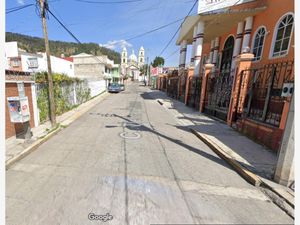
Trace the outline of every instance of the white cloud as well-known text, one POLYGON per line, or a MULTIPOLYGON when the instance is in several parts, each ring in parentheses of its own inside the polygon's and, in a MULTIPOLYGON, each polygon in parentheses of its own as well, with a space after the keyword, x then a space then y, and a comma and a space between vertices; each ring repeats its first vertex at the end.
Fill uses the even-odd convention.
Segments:
POLYGON ((25 1, 23 0, 17 0, 17 3, 21 5, 24 5, 25 3, 25 1))
POLYGON ((125 40, 111 40, 113 41, 109 41, 105 44, 99 44, 99 46, 108 48, 114 50, 118 48, 123 49, 121 48, 128 47, 132 47, 132 44, 128 42, 125 40))

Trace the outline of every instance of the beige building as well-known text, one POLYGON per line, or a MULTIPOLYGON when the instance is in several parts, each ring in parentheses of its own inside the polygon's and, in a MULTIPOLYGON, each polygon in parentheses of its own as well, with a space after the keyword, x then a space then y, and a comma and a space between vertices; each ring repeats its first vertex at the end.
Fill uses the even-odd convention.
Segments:
POLYGON ((80 54, 72 56, 74 65, 74 71, 75 77, 82 78, 80 79, 97 80, 103 80, 105 77, 110 75, 114 64, 115 63, 106 56, 94 56, 89 54, 83 53, 80 54))

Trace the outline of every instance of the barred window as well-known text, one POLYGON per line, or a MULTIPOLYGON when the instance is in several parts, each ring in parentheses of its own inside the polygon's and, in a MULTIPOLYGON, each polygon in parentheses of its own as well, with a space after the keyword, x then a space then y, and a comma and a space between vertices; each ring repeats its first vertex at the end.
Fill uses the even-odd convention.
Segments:
POLYGON ((254 61, 256 61, 260 60, 262 55, 264 43, 266 33, 266 29, 263 27, 262 27, 258 29, 255 35, 253 45, 253 49, 252 51, 254 55, 254 61))
POLYGON ((288 14, 280 20, 279 24, 277 25, 276 36, 275 35, 276 38, 274 42, 273 51, 272 56, 275 57, 285 55, 288 53, 290 42, 292 35, 294 22, 294 18, 292 14, 288 14))

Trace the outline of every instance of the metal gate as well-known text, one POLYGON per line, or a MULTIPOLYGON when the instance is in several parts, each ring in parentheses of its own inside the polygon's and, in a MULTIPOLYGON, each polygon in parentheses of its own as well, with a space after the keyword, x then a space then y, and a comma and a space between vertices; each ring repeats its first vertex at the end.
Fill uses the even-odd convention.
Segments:
POLYGON ((208 114, 219 118, 225 121, 227 120, 227 116, 230 102, 232 88, 233 78, 230 74, 230 71, 225 71, 223 72, 215 72, 210 74, 208 79, 205 100, 204 108, 204 112, 208 114))
POLYGON ((186 86, 187 73, 185 71, 179 78, 179 85, 178 83, 179 87, 178 100, 182 102, 186 101, 185 100, 186 86))
MULTIPOLYGON (((294 61, 285 61, 287 62, 282 62, 264 65, 264 66, 260 68, 250 69, 242 71, 242 77, 243 79, 247 75, 249 76, 247 94, 243 107, 243 115, 237 114, 237 120, 241 117, 248 118, 277 127, 279 127, 281 120, 283 111, 284 103, 287 97, 283 94, 284 88, 289 87, 289 91, 288 95, 292 95, 294 84, 294 61)), ((240 90, 246 83, 242 78, 242 81, 240 85, 240 90)))
POLYGON ((177 99, 178 97, 179 80, 179 76, 175 77, 168 78, 167 91, 167 95, 172 98, 177 99))
POLYGON ((202 77, 190 77, 189 80, 189 86, 187 100, 187 105, 196 109, 197 110, 199 110, 200 106, 201 87, 202 83, 202 77))

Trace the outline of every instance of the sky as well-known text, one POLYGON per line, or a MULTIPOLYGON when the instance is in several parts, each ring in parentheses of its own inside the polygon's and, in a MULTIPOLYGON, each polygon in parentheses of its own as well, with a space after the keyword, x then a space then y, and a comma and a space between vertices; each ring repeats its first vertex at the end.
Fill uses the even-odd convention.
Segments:
MULTIPOLYGON (((195 1, 193 0, 140 0, 119 4, 93 4, 76 0, 49 0, 49 5, 50 9, 72 32, 82 43, 93 42, 120 52, 122 47, 126 46, 130 55, 133 49, 137 55, 140 47, 144 46, 146 57, 148 56, 150 61, 160 54, 180 25, 180 21, 160 30, 142 37, 126 41, 128 39, 135 36, 185 17, 189 12, 195 1)), ((35 5, 6 15, 6 31, 39 37, 43 37, 41 20, 37 15, 35 5)), ((48 26, 48 34, 50 40, 70 41, 74 42, 73 38, 49 15, 48 26)), ((178 66, 179 62, 179 46, 175 45, 177 35, 162 56, 165 57, 165 66, 178 66)), ((20 6, 35 3, 35 0, 6 0, 6 9, 20 6)), ((92 1, 113 2, 122 0, 82 0, 90 2, 92 1)), ((197 12, 197 4, 193 10, 192 14, 197 12)))

